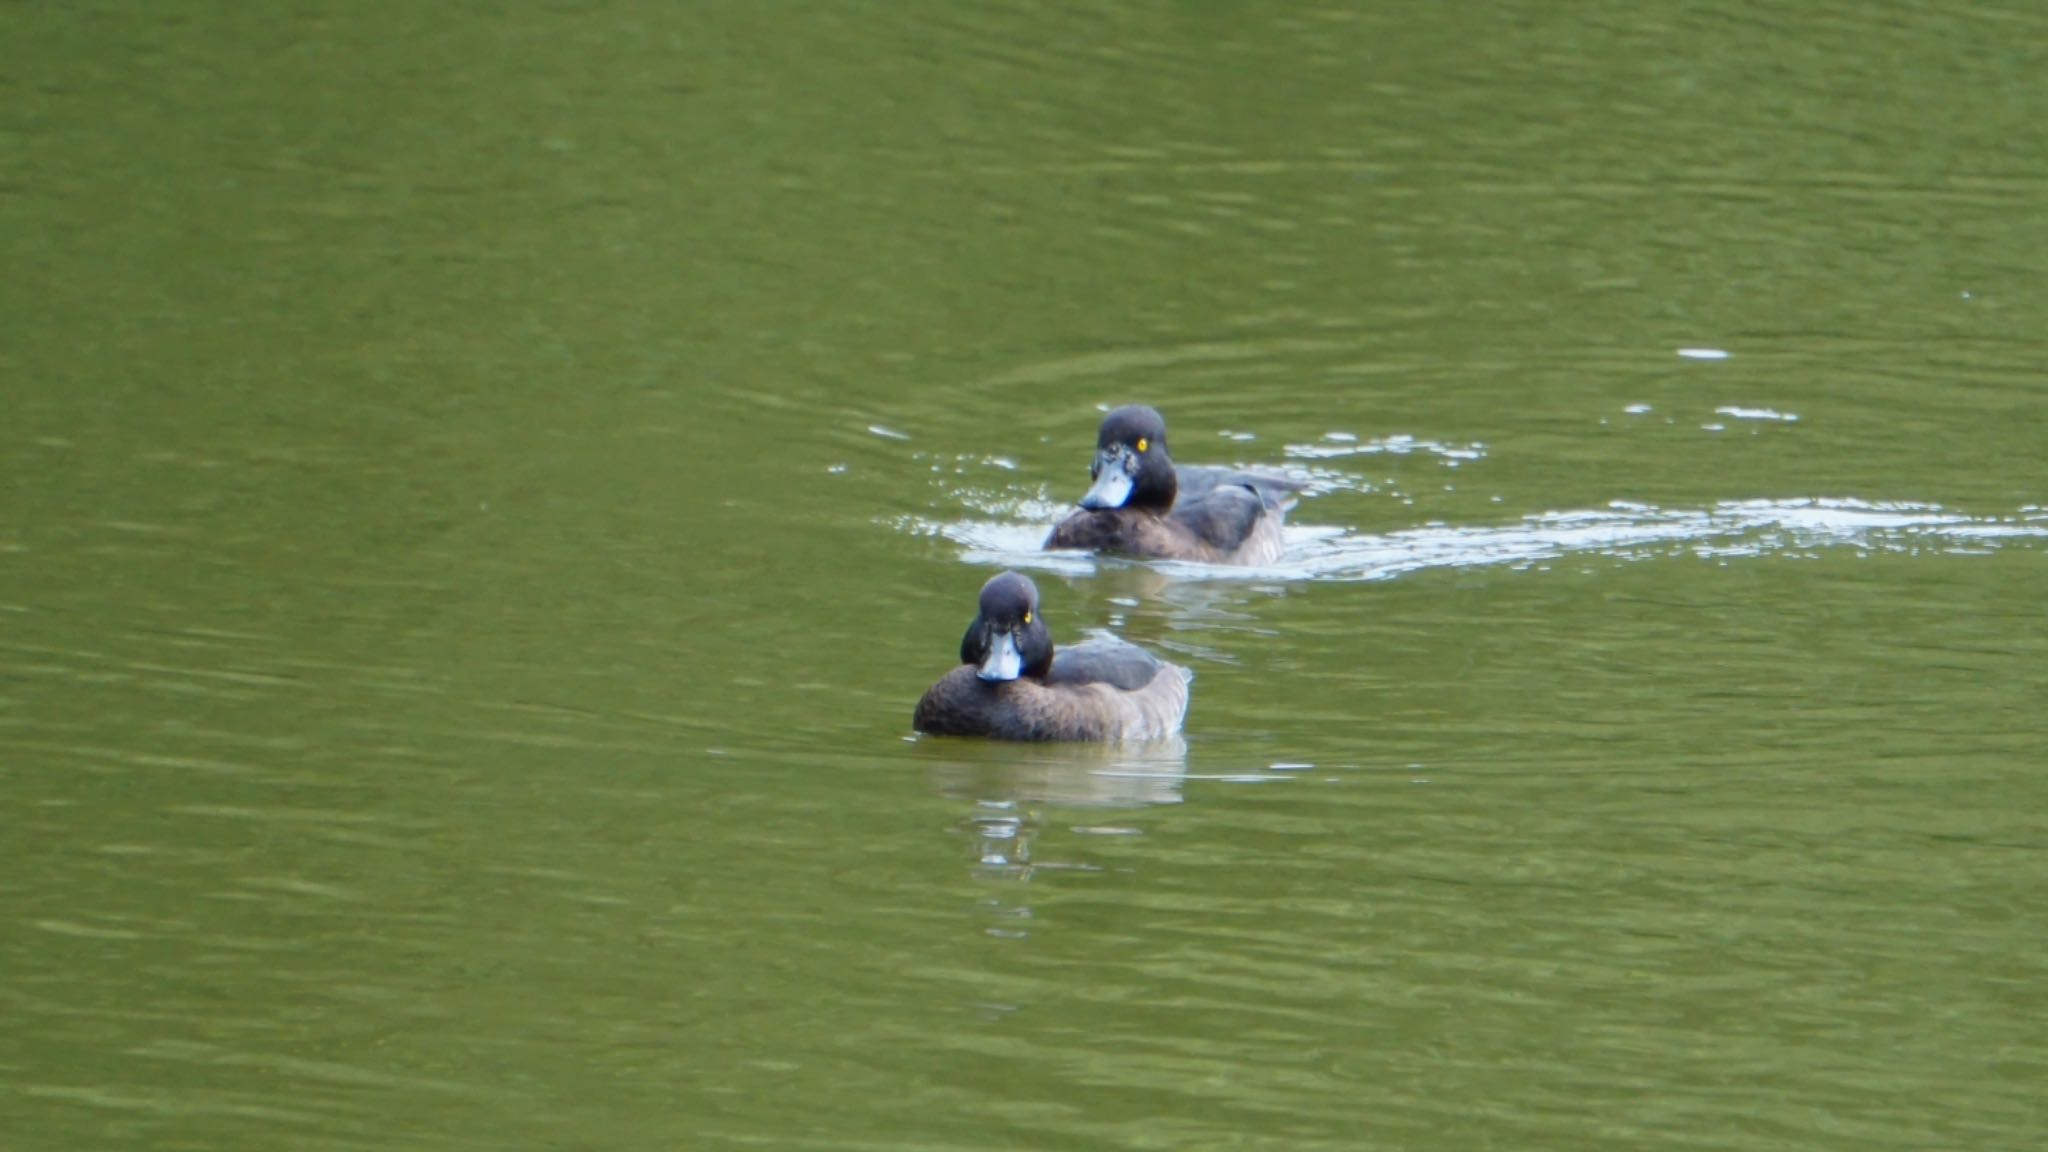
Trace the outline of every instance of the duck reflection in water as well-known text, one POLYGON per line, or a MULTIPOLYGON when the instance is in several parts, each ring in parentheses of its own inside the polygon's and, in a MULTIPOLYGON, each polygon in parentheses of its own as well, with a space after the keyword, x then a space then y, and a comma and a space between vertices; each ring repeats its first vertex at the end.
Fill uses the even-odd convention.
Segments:
POLYGON ((1000 939, 1024 939, 1031 934, 1034 920, 1029 885, 1063 873, 1100 871, 1103 865, 1091 861, 1086 842, 1104 837, 1122 840, 1143 834, 1139 823, 1115 815, 1149 807, 1181 804, 1187 749, 1181 737, 1139 743, 1022 745, 997 743, 923 742, 922 748, 942 758, 932 768, 937 791, 969 808, 952 829, 972 842, 972 874, 983 892, 977 906, 983 932, 1000 939))

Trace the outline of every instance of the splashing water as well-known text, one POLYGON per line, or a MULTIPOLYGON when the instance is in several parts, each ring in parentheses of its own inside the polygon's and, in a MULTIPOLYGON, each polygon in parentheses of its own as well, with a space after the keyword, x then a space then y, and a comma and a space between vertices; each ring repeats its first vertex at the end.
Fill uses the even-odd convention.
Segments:
MULTIPOLYGON (((2048 508, 2029 504, 2006 516, 1977 517, 1929 503, 1818 497, 1720 501, 1707 508, 1674 508, 1617 500, 1601 508, 1535 513, 1510 522, 1486 525, 1427 524, 1383 533, 1364 533, 1333 526, 1290 524, 1284 530, 1285 551, 1279 564, 1257 567, 1220 566, 1178 561, 1151 562, 1153 568, 1183 579, 1373 581, 1424 570, 1493 567, 1530 568, 1595 556, 1627 561, 1674 555, 1722 558, 1809 554, 1823 548, 1848 548, 1869 552, 1981 553, 2017 541, 2048 541, 2048 508)), ((961 546, 966 561, 1071 575, 1094 572, 1098 559, 1089 553, 1045 552, 1041 546, 1052 525, 1074 507, 1043 489, 951 487, 949 497, 982 519, 944 521, 913 515, 897 519, 896 526, 913 534, 943 537, 961 546)), ((1380 486, 1339 469, 1340 462, 1361 457, 1430 456, 1446 469, 1485 459, 1486 445, 1441 443, 1405 435, 1368 439, 1334 430, 1315 443, 1286 445, 1287 471, 1311 498, 1339 491, 1374 493, 1380 486)), ((956 457, 947 464, 934 458, 933 471, 963 477, 994 467, 1015 470, 1012 461, 956 457)), ((1797 414, 1724 405, 1716 413, 1747 420, 1798 421, 1797 414)))
MULTIPOLYGON (((1600 509, 1532 514, 1507 524, 1468 526, 1434 524, 1378 534, 1306 525, 1288 526, 1283 561, 1265 567, 1230 567, 1168 561, 1155 566, 1179 576, 1202 579, 1370 581, 1431 569, 1539 566, 1578 557, 1600 556, 1630 561, 1677 553, 1716 558, 1808 553, 1824 548, 1845 547, 1874 552, 1983 552, 2015 540, 2048 541, 2048 510, 2032 506, 2005 517, 1974 517, 1923 503, 1867 501, 1849 498, 1722 501, 1707 509, 1672 509, 1617 500, 1600 509)), ((1048 553, 1039 548, 1052 522, 1066 507, 1032 499, 1009 505, 1032 522, 962 521, 948 524, 908 517, 900 525, 916 533, 943 536, 961 545, 967 561, 1083 575, 1097 563, 1088 553, 1048 553)))
POLYGON ((1360 442, 1354 434, 1333 432, 1324 435, 1324 442, 1315 444, 1289 444, 1283 451, 1289 459, 1323 460, 1364 456, 1387 455, 1399 456, 1416 455, 1435 456, 1452 467, 1461 462, 1482 459, 1485 454, 1485 445, 1477 443, 1462 445, 1440 443, 1403 434, 1360 442))

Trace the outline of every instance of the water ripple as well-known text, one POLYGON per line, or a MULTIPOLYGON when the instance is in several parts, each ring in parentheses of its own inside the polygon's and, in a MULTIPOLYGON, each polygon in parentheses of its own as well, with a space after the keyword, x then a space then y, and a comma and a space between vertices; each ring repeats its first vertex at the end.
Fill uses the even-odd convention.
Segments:
MULTIPOLYGON (((1670 508, 1617 500, 1603 508, 1530 514, 1511 523, 1492 525, 1430 524, 1383 533, 1364 533, 1333 527, 1290 525, 1282 563, 1258 567, 1231 567, 1164 561, 1156 567, 1178 576, 1199 579, 1373 581, 1434 569, 1542 567, 1576 558, 1601 557, 1631 561, 1677 555, 1716 558, 1806 555, 1820 549, 1844 547, 1869 552, 1972 554, 2015 542, 2048 540, 2048 512, 2030 505, 2005 516, 1974 516, 1926 503, 1818 497, 1721 501, 1708 508, 1670 508)), ((953 540, 969 562, 1074 574, 1091 572, 1098 562, 1090 555, 1039 550, 1051 522, 968 520, 946 522, 908 516, 897 522, 904 530, 953 540)), ((1042 512, 1040 501, 1014 503, 1019 511, 1042 512)))

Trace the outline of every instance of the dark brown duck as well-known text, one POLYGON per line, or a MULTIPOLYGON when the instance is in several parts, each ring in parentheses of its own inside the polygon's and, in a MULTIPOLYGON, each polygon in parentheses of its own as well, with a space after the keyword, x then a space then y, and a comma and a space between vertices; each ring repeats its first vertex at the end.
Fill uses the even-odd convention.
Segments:
POLYGON ((1283 518, 1301 484, 1288 478, 1216 467, 1176 466, 1169 454, 1163 417, 1149 406, 1124 406, 1111 411, 1102 422, 1090 474, 1094 483, 1076 510, 1055 526, 1044 546, 1048 549, 1081 549, 1148 559, 1173 559, 1237 565, 1271 564, 1281 556, 1283 518))
POLYGON ((1038 593, 1031 579, 1008 571, 989 580, 981 590, 978 612, 961 641, 961 665, 942 677, 918 702, 913 722, 920 732, 1025 741, 1109 741, 1159 739, 1179 732, 1186 710, 1192 674, 1120 639, 1099 637, 1056 651, 1038 607, 1038 593))

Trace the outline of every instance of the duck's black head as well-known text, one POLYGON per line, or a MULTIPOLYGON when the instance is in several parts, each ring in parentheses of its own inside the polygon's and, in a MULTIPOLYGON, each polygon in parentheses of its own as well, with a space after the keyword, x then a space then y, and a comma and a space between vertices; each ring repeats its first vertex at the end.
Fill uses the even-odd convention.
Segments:
POLYGON ((1177 475, 1167 449, 1165 423, 1154 408, 1134 404, 1109 411, 1099 430, 1097 452, 1090 471, 1094 484, 1080 502, 1082 507, 1093 510, 1133 507, 1163 512, 1171 507, 1177 493, 1177 475))
POLYGON ((1054 648, 1048 631, 1038 612, 1038 592, 1030 578, 1007 571, 989 580, 981 589, 978 613, 962 639, 961 661, 978 666, 977 676, 984 681, 1004 681, 1027 677, 1044 677, 1051 669, 1054 648))

